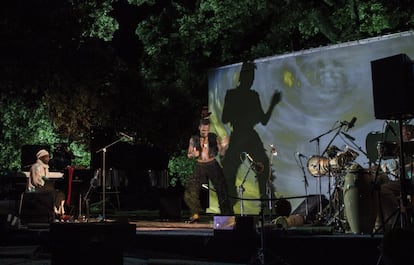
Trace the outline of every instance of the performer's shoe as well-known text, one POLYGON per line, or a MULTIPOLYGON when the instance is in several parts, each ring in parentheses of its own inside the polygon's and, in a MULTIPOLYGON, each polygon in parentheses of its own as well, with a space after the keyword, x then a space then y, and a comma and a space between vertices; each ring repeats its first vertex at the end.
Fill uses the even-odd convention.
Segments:
POLYGON ((198 214, 194 214, 194 215, 190 217, 190 219, 185 222, 189 224, 195 223, 198 223, 199 219, 199 215, 198 214))

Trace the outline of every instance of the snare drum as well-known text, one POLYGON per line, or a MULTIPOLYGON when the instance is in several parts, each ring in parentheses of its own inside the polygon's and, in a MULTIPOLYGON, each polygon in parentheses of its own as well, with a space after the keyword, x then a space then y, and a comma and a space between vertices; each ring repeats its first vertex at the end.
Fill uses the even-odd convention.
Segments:
POLYGON ((343 196, 345 208, 345 214, 349 225, 352 232, 357 234, 366 233, 371 233, 374 228, 377 214, 378 202, 377 192, 373 190, 373 185, 374 175, 368 170, 363 168, 358 165, 352 165, 350 168, 344 178, 343 196))

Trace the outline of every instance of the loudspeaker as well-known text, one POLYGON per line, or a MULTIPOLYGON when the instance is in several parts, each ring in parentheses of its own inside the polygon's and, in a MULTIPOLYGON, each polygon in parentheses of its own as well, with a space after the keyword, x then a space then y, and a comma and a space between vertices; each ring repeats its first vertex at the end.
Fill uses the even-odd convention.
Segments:
POLYGON ((37 159, 36 156, 37 152, 43 149, 47 150, 50 154, 50 146, 48 145, 23 145, 21 148, 21 170, 24 171, 29 171, 31 166, 31 165, 35 163, 37 159))
POLYGON ((414 117, 414 104, 411 103, 414 96, 413 64, 410 58, 405 54, 398 54, 393 56, 371 61, 371 67, 373 91, 374 109, 376 119, 387 119, 391 120, 404 119, 409 119, 414 117))
POLYGON ((133 247, 136 234, 136 225, 127 223, 115 222, 105 223, 54 223, 50 225, 52 255, 51 264, 62 265, 82 264, 95 265, 109 264, 114 265, 123 265, 123 251, 128 247, 133 247))

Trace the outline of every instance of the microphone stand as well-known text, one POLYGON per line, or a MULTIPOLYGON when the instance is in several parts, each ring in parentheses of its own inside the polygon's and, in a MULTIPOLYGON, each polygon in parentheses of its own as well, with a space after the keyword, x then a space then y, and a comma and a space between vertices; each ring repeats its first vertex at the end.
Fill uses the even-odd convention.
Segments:
POLYGON ((273 199, 272 196, 273 195, 272 188, 271 180, 273 163, 273 156, 276 155, 277 155, 276 149, 271 145, 270 157, 269 162, 270 160, 269 166, 269 170, 268 179, 266 185, 266 192, 268 196, 269 219, 270 220, 272 220, 273 199))
MULTIPOLYGON (((310 142, 317 141, 317 149, 318 155, 319 157, 324 155, 334 140, 340 132, 341 131, 343 126, 347 124, 343 122, 341 122, 339 126, 335 127, 320 135, 308 141, 310 142), (326 148, 320 156, 320 138, 330 133, 335 130, 337 130, 337 131, 333 138, 331 139, 326 148)), ((319 160, 318 162, 319 172, 318 176, 319 190, 319 215, 322 216, 322 212, 323 208, 322 203, 322 194, 321 179, 320 168, 321 166, 319 160)))
POLYGON ((123 137, 120 138, 106 146, 96 151, 96 153, 98 153, 102 152, 102 221, 105 221, 106 217, 105 214, 106 202, 106 198, 105 194, 106 190, 106 153, 108 148, 116 144, 121 141, 122 141, 123 137))
POLYGON ((338 136, 342 129, 342 127, 346 125, 344 122, 341 122, 340 125, 330 130, 329 132, 333 132, 331 131, 337 130, 335 134, 332 138, 323 152, 322 155, 323 156, 327 151, 336 137, 338 136))
POLYGON ((299 155, 299 159, 300 167, 302 171, 304 179, 305 195, 306 196, 305 203, 305 221, 307 220, 308 214, 308 193, 307 186, 308 188, 308 183, 306 175, 304 168, 304 166, 301 158, 299 155))
MULTIPOLYGON (((317 176, 319 188, 319 206, 318 204, 319 212, 318 214, 320 218, 322 215, 322 198, 321 179, 321 168, 320 161, 318 161, 318 176, 317 176)), ((310 143, 316 140, 316 147, 318 156, 320 159, 320 138, 325 135, 331 132, 333 130, 331 130, 314 138, 309 141, 310 143)))
POLYGON ((347 139, 351 141, 352 145, 367 157, 368 157, 368 156, 367 152, 364 151, 361 146, 358 146, 355 142, 355 138, 350 138, 352 137, 344 132, 341 133, 347 138, 347 139))
MULTIPOLYGON (((332 218, 333 212, 333 205, 332 200, 331 185, 330 178, 332 177, 331 174, 331 168, 329 162, 328 163, 328 173, 329 181, 328 186, 329 204, 329 212, 330 218, 332 218)), ((334 140, 340 133, 342 131, 342 127, 346 125, 346 123, 342 122, 341 121, 340 125, 333 129, 331 130, 336 130, 336 132, 329 142, 324 151, 322 154, 322 156, 326 153, 334 140)))
POLYGON ((245 190, 243 184, 246 182, 247 178, 248 175, 251 169, 251 167, 250 165, 246 173, 242 182, 239 186, 238 192, 239 190, 240 206, 240 215, 243 216, 244 216, 244 211, 243 194, 245 190))

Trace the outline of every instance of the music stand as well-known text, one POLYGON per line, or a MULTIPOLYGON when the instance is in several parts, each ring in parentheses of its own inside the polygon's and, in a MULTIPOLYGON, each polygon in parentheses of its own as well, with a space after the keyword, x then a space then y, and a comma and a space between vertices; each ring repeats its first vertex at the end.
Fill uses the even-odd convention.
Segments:
POLYGON ((121 136, 120 138, 106 146, 96 151, 96 153, 98 153, 102 152, 102 221, 105 221, 105 217, 106 199, 106 195, 105 197, 106 191, 106 153, 108 148, 116 144, 121 141, 124 137, 121 136))

